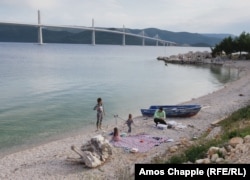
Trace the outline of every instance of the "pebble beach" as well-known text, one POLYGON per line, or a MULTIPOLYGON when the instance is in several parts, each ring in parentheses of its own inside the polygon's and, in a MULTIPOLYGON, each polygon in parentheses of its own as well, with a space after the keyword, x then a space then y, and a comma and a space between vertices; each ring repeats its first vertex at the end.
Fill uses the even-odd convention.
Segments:
MULTIPOLYGON (((230 115, 235 111, 250 104, 250 60, 245 61, 231 61, 225 62, 223 66, 230 66, 240 69, 240 78, 233 82, 226 84, 222 89, 203 96, 183 103, 184 104, 199 104, 203 106, 198 114, 192 117, 186 118, 167 118, 167 122, 179 123, 180 127, 161 129, 156 128, 152 118, 147 118, 140 116, 134 118, 135 126, 132 126, 132 134, 149 133, 152 135, 166 137, 173 140, 155 147, 146 152, 142 152, 133 153, 127 152, 122 148, 113 147, 113 152, 111 157, 101 166, 94 168, 88 168, 81 164, 67 159, 72 158, 78 158, 77 154, 70 149, 72 145, 79 147, 92 137, 100 134, 110 140, 110 133, 114 127, 110 125, 106 125, 105 129, 101 131, 95 131, 95 126, 87 132, 81 134, 45 144, 22 151, 7 155, 0 159, 0 179, 27 180, 34 180, 38 179, 51 180, 67 179, 71 180, 86 179, 118 179, 119 174, 127 170, 132 174, 134 169, 134 164, 139 163, 150 163, 154 158, 165 154, 168 149, 184 139, 188 139, 196 138, 203 134, 207 129, 211 127, 211 124, 224 118, 230 115)), ((126 132, 127 128, 123 123, 117 125, 121 132, 126 132)), ((216 134, 216 130, 210 132, 216 134)))

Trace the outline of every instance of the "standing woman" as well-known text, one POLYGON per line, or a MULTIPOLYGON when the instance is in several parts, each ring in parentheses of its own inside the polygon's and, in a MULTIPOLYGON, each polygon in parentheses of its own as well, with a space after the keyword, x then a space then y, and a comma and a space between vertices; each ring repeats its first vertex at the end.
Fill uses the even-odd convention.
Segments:
POLYGON ((97 120, 96 124, 97 130, 100 129, 102 129, 101 125, 102 127, 102 123, 103 117, 105 115, 104 108, 102 101, 103 100, 99 97, 97 100, 97 104, 94 106, 95 107, 92 109, 97 111, 97 120))

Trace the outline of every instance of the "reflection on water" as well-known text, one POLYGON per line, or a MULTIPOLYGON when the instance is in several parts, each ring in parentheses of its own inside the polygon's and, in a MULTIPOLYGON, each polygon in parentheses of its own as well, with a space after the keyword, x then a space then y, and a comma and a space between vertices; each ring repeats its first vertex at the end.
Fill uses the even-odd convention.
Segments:
POLYGON ((212 73, 216 78, 219 82, 223 84, 228 82, 233 81, 239 78, 239 70, 235 68, 225 67, 221 68, 220 66, 212 65, 211 64, 210 69, 212 73))

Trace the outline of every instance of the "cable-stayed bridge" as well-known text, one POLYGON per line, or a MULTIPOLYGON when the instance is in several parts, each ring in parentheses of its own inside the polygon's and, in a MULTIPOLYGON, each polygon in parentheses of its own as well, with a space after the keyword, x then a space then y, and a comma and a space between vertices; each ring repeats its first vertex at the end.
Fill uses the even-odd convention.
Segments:
POLYGON ((129 33, 131 32, 126 32, 125 26, 123 26, 123 28, 119 30, 112 30, 104 28, 96 28, 94 25, 94 19, 92 19, 92 27, 81 26, 65 25, 56 25, 42 24, 41 21, 40 11, 38 9, 38 24, 27 23, 9 22, 0 22, 0 24, 19 25, 37 27, 38 29, 38 42, 39 44, 43 44, 43 31, 41 31, 45 28, 67 28, 72 29, 87 30, 92 31, 92 45, 95 45, 96 43, 95 38, 96 40, 95 33, 96 32, 104 32, 117 34, 121 34, 122 36, 122 45, 126 45, 126 36, 130 36, 137 37, 142 39, 142 46, 146 45, 145 44, 145 41, 146 39, 151 40, 156 42, 156 47, 160 43, 165 46, 173 46, 177 45, 177 43, 161 39, 160 38, 158 35, 153 36, 155 37, 150 37, 145 34, 143 30, 140 34, 129 33))

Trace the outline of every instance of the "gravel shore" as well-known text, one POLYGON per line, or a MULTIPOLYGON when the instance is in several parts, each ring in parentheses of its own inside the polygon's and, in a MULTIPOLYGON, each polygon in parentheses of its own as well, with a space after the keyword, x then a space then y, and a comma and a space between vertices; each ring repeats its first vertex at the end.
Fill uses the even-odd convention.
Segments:
MULTIPOLYGON (((47 179, 45 180, 56 179, 67 179, 71 180, 86 179, 117 179, 118 174, 127 170, 133 172, 135 163, 149 163, 153 158, 165 153, 169 147, 173 146, 184 139, 190 139, 198 137, 208 129, 213 122, 225 118, 238 109, 250 104, 250 61, 239 61, 231 62, 225 62, 224 66, 232 66, 240 69, 240 79, 225 85, 223 88, 217 91, 187 102, 183 102, 183 104, 198 104, 202 105, 201 111, 195 116, 188 118, 168 118, 167 122, 177 122, 182 125, 181 128, 173 128, 161 130, 154 127, 154 123, 152 118, 138 117, 134 118, 136 126, 132 127, 132 134, 147 133, 154 135, 167 137, 174 140, 171 142, 165 143, 155 147, 149 151, 144 153, 130 153, 126 152, 121 148, 113 148, 113 153, 110 159, 101 166, 93 169, 86 168, 85 165, 66 160, 69 157, 74 158, 78 158, 77 154, 70 149, 71 145, 80 146, 92 137, 101 133, 104 137, 111 138, 108 134, 112 131, 113 127, 107 127, 106 131, 96 132, 94 129, 79 135, 56 141, 23 151, 8 155, 0 159, 0 179, 26 180, 47 179)), ((121 131, 127 131, 127 127, 120 124, 119 127, 121 131)))

